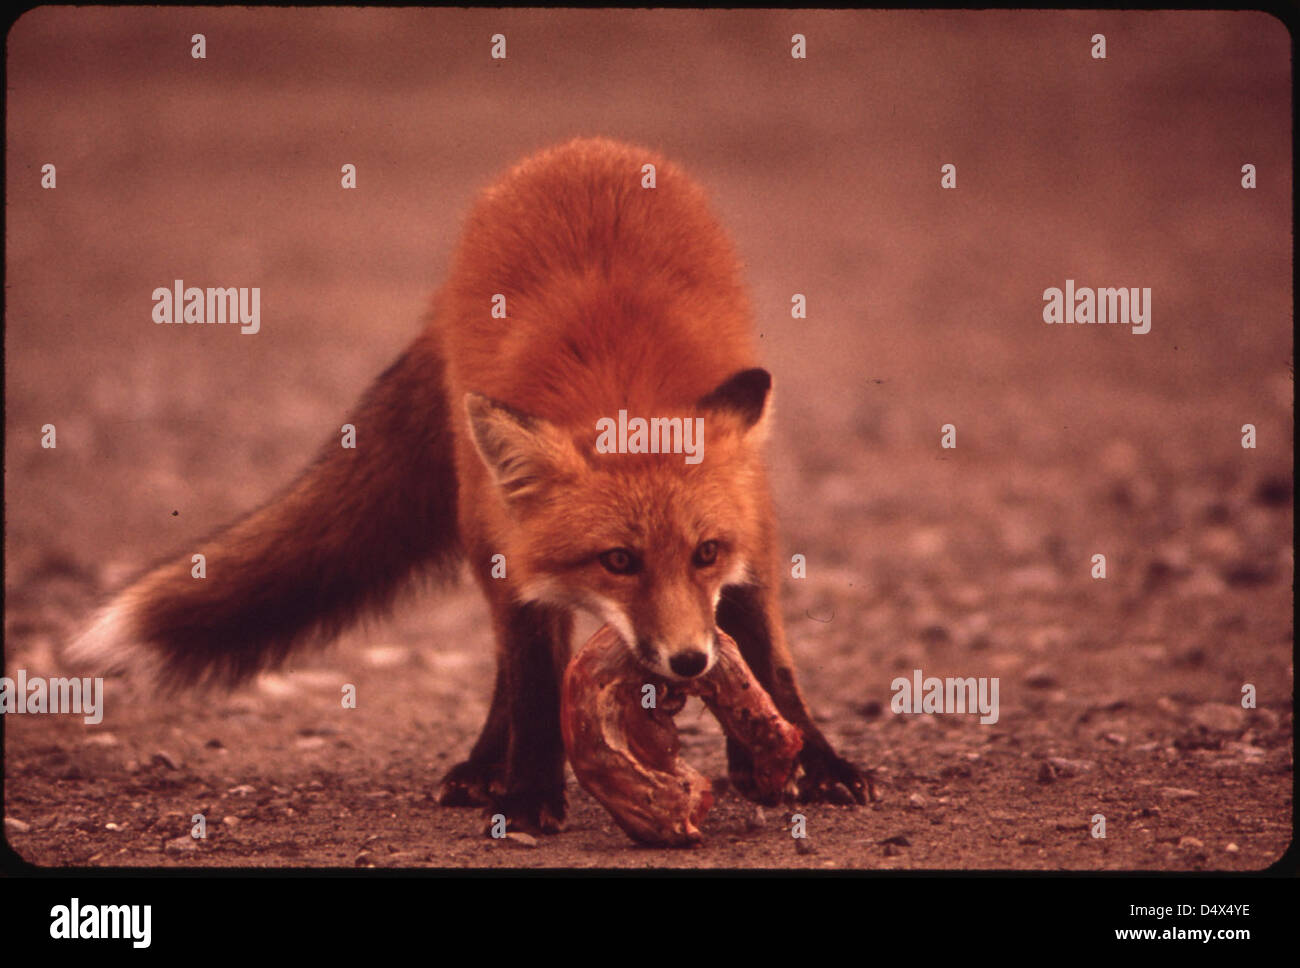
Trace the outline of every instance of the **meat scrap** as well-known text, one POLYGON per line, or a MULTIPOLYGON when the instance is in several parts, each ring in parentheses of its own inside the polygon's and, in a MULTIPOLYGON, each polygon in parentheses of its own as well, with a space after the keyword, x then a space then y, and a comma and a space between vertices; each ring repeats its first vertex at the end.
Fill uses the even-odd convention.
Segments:
POLYGON ((699 695, 730 738, 749 749, 753 760, 755 785, 760 796, 778 797, 792 778, 803 739, 798 729, 781 717, 768 694, 753 676, 733 640, 718 629, 718 656, 709 674, 681 683, 657 678, 638 663, 613 626, 605 625, 576 653, 565 672, 562 694, 562 730, 567 755, 580 785, 604 805, 622 829, 635 840, 648 845, 683 846, 699 844, 704 839, 699 826, 713 804, 710 780, 679 758, 680 742, 672 717, 684 707, 687 695, 699 695), (654 708, 643 707, 647 684, 654 687, 654 708))

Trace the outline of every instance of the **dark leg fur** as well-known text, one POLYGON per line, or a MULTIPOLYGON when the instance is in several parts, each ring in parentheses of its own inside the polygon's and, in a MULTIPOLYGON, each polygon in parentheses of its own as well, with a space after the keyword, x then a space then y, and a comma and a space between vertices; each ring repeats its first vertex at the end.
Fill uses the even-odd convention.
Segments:
MULTIPOLYGON (((717 621, 720 628, 733 638, 758 681, 768 691, 781 714, 804 733, 804 747, 799 758, 804 773, 798 782, 800 800, 865 804, 869 776, 837 754, 815 724, 797 687, 792 661, 779 633, 769 596, 757 586, 733 586, 724 589, 717 608, 717 621)), ((730 780, 742 794, 754 798, 751 758, 744 748, 728 739, 727 745, 730 780)))

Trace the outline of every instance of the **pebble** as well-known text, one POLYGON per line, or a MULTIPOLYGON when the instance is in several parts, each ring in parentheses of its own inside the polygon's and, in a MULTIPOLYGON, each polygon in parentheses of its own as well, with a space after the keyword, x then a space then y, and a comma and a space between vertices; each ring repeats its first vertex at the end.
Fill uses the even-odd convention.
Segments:
POLYGON ((1187 800, 1196 798, 1200 796, 1199 791, 1187 788, 1169 787, 1163 787, 1160 792, 1168 798, 1178 800, 1187 800))
POLYGON ((507 832, 504 839, 518 846, 526 848, 535 848, 539 846, 539 842, 537 838, 525 832, 517 831, 507 832))
POLYGON ((31 829, 29 824, 23 821, 13 817, 4 817, 4 828, 7 833, 15 833, 19 834, 26 833, 31 829))
POLYGON ((762 829, 766 823, 766 815, 761 805, 755 805, 752 811, 746 819, 746 830, 751 831, 756 831, 762 829))
POLYGON ((1261 480, 1254 493, 1254 499, 1257 503, 1273 507, 1284 507, 1290 504, 1293 498, 1294 490, 1294 480, 1289 476, 1273 476, 1261 480))
POLYGON ((1051 688, 1057 685, 1057 680, 1050 670, 1043 667, 1038 667, 1029 671, 1026 675, 1024 680, 1025 684, 1032 688, 1051 688))
POLYGON ((160 750, 154 753, 152 758, 151 763, 155 765, 162 765, 169 769, 174 771, 180 768, 178 762, 169 753, 160 750))
POLYGON ((1056 772, 1057 776, 1064 777, 1072 777, 1084 773, 1090 772, 1096 765, 1095 761, 1086 760, 1074 760, 1057 757, 1052 757, 1046 761, 1056 772))
POLYGON ((908 804, 911 809, 924 809, 927 805, 927 800, 925 796, 919 793, 912 793, 908 799, 908 804))
POLYGON ((1193 710, 1191 716, 1193 722, 1212 730, 1226 732, 1235 731, 1244 727, 1246 715, 1244 708, 1227 703, 1203 703, 1193 710))
POLYGON ((166 842, 164 849, 166 853, 183 853, 197 850, 197 840, 188 834, 186 834, 166 842))

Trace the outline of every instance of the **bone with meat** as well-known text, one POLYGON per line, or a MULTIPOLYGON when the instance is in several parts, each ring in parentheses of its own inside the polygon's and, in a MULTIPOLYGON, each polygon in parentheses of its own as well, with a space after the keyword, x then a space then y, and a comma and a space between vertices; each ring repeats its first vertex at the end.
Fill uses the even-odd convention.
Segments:
POLYGON ((662 680, 641 667, 612 625, 599 629, 571 660, 564 678, 562 697, 562 729, 567 756, 581 785, 607 808, 619 826, 635 840, 652 845, 685 846, 702 842, 699 826, 712 806, 711 782, 679 757, 680 743, 673 718, 691 694, 700 696, 729 737, 747 748, 753 757, 755 790, 762 798, 777 798, 791 781, 803 739, 797 728, 782 718, 767 693, 754 678, 733 640, 718 629, 718 655, 713 668, 704 676, 682 682, 662 680), (647 684, 654 687, 654 708, 643 707, 647 684))

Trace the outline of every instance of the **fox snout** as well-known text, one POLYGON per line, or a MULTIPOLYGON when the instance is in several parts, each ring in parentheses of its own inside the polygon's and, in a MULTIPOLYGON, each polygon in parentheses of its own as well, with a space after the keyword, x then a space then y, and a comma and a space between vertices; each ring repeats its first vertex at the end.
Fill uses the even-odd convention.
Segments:
POLYGON ((636 650, 639 660, 651 671, 670 679, 690 679, 702 675, 712 667, 717 653, 716 633, 710 633, 706 638, 696 643, 683 644, 673 648, 663 647, 644 637, 638 637, 636 650))

